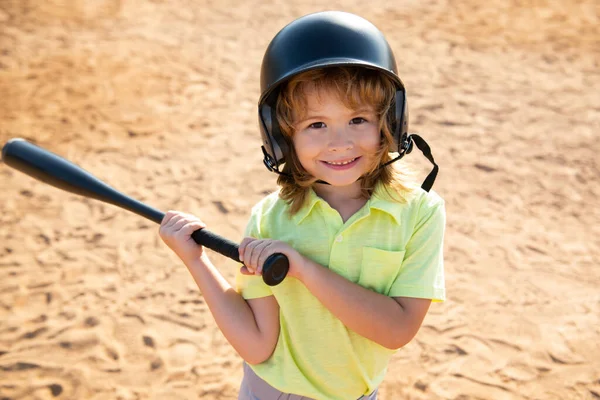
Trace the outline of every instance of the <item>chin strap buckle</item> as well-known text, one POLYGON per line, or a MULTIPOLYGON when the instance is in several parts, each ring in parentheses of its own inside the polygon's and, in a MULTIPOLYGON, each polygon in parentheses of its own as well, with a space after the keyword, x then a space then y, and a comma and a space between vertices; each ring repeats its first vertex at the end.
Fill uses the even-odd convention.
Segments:
POLYGON ((411 135, 407 135, 404 140, 403 140, 401 145, 399 154, 403 155, 410 154, 412 151, 413 147, 413 143, 411 135))
POLYGON ((260 146, 263 153, 263 162, 267 169, 272 172, 278 172, 276 164, 274 159, 267 152, 264 146, 260 146))

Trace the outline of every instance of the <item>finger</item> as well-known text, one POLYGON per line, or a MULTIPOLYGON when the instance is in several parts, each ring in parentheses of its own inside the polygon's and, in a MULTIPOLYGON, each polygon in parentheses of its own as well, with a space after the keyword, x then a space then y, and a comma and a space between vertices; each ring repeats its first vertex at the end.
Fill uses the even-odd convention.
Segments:
POLYGON ((177 213, 177 212, 173 210, 169 210, 164 216, 161 222, 161 225, 166 225, 177 213))
POLYGON ((242 266, 240 269, 240 273, 244 275, 253 275, 255 274, 246 267, 247 266, 242 266))
POLYGON ((259 274, 262 269, 262 267, 258 262, 260 256, 264 249, 269 246, 270 242, 271 241, 259 241, 257 245, 255 246, 254 246, 250 260, 250 264, 252 265, 255 272, 255 274, 259 274))
POLYGON ((172 215, 169 219, 164 225, 164 227, 168 230, 170 230, 174 224, 176 224, 182 217, 182 213, 177 211, 171 211, 172 215))
POLYGON ((206 224, 202 221, 199 219, 195 218, 187 220, 189 225, 190 224, 194 224, 198 229, 205 228, 206 228, 206 224))
POLYGON ((254 241, 258 240, 257 239, 250 237, 245 237, 242 241, 238 247, 238 256, 241 262, 243 262, 246 249, 247 246, 254 241))
POLYGON ((243 262, 246 267, 253 272, 255 268, 254 267, 251 263, 252 258, 252 254, 255 246, 257 245, 259 241, 246 241, 248 242, 244 243, 241 259, 244 260, 243 262))
POLYGON ((205 224, 198 220, 194 220, 192 221, 188 221, 179 231, 182 236, 191 236, 196 231, 205 228, 206 226, 205 224))
POLYGON ((202 228, 206 227, 206 225, 204 222, 194 215, 190 214, 182 213, 182 217, 188 222, 192 222, 192 221, 196 222, 200 224, 202 228))
POLYGON ((257 245, 258 246, 265 241, 262 240, 255 240, 248 243, 245 248, 243 254, 244 264, 251 272, 255 273, 257 265, 252 261, 255 260, 254 253, 258 254, 259 250, 256 250, 257 245))
POLYGON ((273 241, 269 241, 265 247, 264 247, 259 256, 257 260, 257 274, 262 274, 264 264, 266 261, 268 257, 275 253, 276 246, 274 242, 273 241))
POLYGON ((163 237, 172 235, 172 227, 175 223, 181 219, 180 213, 173 211, 169 211, 163 220, 159 229, 159 234, 163 237))
POLYGON ((161 222, 161 228, 165 228, 171 224, 173 223, 173 219, 179 214, 175 211, 174 211, 171 210, 166 213, 161 222))
POLYGON ((191 222, 189 218, 185 216, 181 216, 171 227, 170 229, 176 234, 180 234, 183 227, 190 222, 191 222))

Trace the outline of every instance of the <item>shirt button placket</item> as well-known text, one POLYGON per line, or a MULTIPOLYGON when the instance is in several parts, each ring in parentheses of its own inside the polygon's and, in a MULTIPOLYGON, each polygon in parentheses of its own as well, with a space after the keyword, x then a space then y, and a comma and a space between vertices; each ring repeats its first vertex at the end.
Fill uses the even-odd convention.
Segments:
POLYGON ((334 240, 332 244, 330 256, 330 263, 329 268, 342 276, 346 276, 345 270, 345 266, 340 264, 340 263, 343 258, 342 256, 344 252, 344 247, 342 243, 343 241, 343 234, 339 233, 335 235, 334 240))

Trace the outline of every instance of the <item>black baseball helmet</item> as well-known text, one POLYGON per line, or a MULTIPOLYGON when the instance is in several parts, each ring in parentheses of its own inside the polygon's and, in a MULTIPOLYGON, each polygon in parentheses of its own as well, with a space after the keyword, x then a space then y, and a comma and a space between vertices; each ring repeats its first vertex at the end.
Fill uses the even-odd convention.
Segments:
POLYGON ((276 103, 280 88, 295 75, 315 69, 345 66, 362 67, 380 71, 388 76, 397 85, 392 131, 395 141, 389 151, 402 154, 409 151, 410 143, 407 138, 408 117, 405 88, 397 73, 397 67, 394 55, 385 37, 373 24, 361 17, 350 13, 335 11, 327 11, 307 15, 295 20, 283 28, 271 41, 265 53, 261 68, 261 94, 258 105, 259 121, 263 143, 262 147, 265 164, 270 171, 279 172, 279 166, 285 162, 289 152, 288 146, 281 132, 275 116, 276 103))

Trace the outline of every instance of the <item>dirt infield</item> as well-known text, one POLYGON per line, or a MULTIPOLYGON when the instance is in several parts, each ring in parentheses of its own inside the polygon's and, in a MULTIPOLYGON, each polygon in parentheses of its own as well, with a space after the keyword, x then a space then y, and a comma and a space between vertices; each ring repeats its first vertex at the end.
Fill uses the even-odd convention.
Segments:
MULTIPOLYGON (((213 231, 239 241, 252 205, 275 188, 275 177, 263 168, 256 114, 261 57, 272 35, 296 17, 330 8, 357 13, 380 27, 392 45, 408 95, 410 130, 426 137, 441 168, 435 189, 447 201, 446 267, 448 302, 433 305, 417 337, 395 355, 380 391, 380 399, 600 399, 600 146, 597 139, 600 128, 600 5, 596 0, 464 1, 345 1, 119 0, 0 0, 0 143, 22 136, 74 161, 117 188, 160 209, 178 209, 199 215, 213 231)), ((235 399, 241 378, 241 360, 220 333, 187 270, 159 239, 156 225, 112 206, 58 191, 0 164, 0 399, 235 399)), ((212 258, 228 278, 233 278, 237 264, 217 255, 212 258)), ((423 172, 429 165, 413 151, 408 162, 423 172)))

